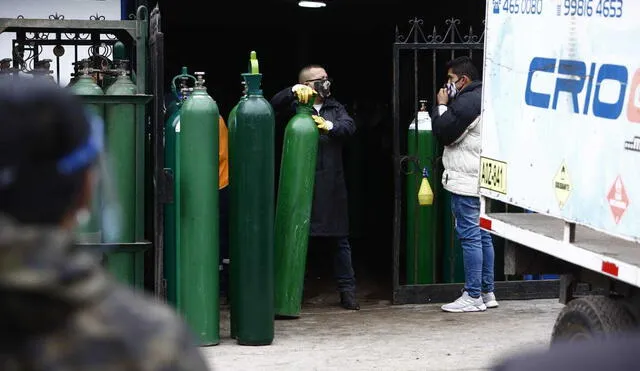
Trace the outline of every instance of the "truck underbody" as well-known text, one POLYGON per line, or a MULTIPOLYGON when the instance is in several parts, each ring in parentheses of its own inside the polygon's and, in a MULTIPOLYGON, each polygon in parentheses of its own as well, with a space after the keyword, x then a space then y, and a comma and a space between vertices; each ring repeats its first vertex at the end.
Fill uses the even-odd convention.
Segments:
MULTIPOLYGON (((553 273, 561 275, 559 301, 566 305, 556 320, 551 341, 570 341, 599 336, 608 336, 636 328, 640 322, 640 249, 637 243, 619 238, 553 217, 535 213, 486 213, 484 206, 480 222, 482 228, 506 240, 505 253, 505 274, 553 273)), ((483 196, 483 206, 486 202, 483 196)))

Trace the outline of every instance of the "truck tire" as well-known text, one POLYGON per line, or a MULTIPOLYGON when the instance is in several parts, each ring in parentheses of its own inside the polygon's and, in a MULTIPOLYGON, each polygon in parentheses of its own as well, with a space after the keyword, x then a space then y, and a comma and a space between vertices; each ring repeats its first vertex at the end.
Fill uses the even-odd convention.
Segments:
POLYGON ((559 342, 571 342, 596 338, 606 338, 618 332, 625 331, 635 327, 635 320, 620 301, 604 296, 589 296, 571 300, 563 309, 559 315, 554 326, 551 340, 552 344, 559 342))

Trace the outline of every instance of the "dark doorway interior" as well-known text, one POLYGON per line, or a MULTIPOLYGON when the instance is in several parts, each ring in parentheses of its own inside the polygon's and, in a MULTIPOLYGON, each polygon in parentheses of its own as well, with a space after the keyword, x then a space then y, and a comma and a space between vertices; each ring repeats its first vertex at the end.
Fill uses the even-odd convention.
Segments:
MULTIPOLYGON (((343 103, 356 120, 358 131, 345 152, 345 167, 349 193, 351 238, 359 295, 372 301, 391 299, 393 191, 392 132, 391 100, 392 94, 392 46, 397 25, 402 33, 410 27, 408 21, 414 17, 422 19, 424 31, 431 31, 435 25, 442 33, 447 18, 458 18, 463 26, 473 25, 474 29, 481 30, 485 6, 485 0, 451 0, 444 2, 409 0, 327 0, 328 6, 322 9, 300 9, 295 0, 206 1, 186 0, 160 0, 165 46, 165 81, 169 82, 186 65, 190 72, 205 71, 209 92, 217 102, 224 119, 241 96, 240 74, 246 71, 250 51, 255 50, 259 59, 265 97, 269 100, 278 90, 296 83, 298 69, 309 62, 323 64, 334 81, 333 90, 337 99, 343 103)), ((305 287, 307 300, 328 295, 330 301, 336 301, 330 258, 321 252, 310 251, 308 265, 316 275, 305 287)), ((431 98, 430 90, 423 95, 431 98)))

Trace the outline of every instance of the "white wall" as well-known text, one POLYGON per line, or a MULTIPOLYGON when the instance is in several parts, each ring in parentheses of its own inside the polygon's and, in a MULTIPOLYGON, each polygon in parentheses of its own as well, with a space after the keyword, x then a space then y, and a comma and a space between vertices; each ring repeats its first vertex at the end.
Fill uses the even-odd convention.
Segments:
MULTIPOLYGON (((20 14, 26 18, 39 18, 48 19, 49 15, 58 14, 64 15, 64 19, 76 19, 89 20, 89 16, 98 14, 108 20, 119 20, 121 16, 121 0, 0 0, 0 18, 17 18, 20 14)), ((70 74, 73 72, 74 50, 73 46, 65 46, 65 53, 60 59, 60 86, 66 86, 71 78, 70 74)), ((15 33, 1 33, 0 38, 0 59, 12 57, 11 47, 12 41, 15 37, 15 33)), ((52 52, 53 46, 45 47, 39 59, 53 59, 51 70, 56 71, 56 59, 52 52)), ((88 58, 88 47, 78 47, 78 59, 88 58)))

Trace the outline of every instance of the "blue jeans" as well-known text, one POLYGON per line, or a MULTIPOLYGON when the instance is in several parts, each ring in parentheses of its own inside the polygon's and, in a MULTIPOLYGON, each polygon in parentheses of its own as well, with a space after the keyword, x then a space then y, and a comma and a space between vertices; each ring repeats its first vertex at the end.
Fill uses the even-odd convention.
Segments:
POLYGON ((481 229, 479 225, 480 203, 480 197, 464 196, 452 194, 452 209, 455 219, 455 228, 463 250, 463 260, 465 275, 465 289, 471 297, 478 298, 482 292, 486 293, 494 291, 494 251, 492 238, 490 233, 481 229))

